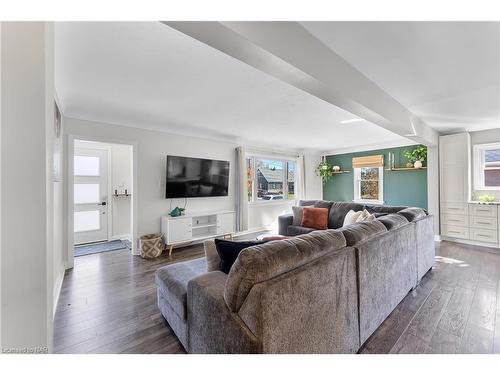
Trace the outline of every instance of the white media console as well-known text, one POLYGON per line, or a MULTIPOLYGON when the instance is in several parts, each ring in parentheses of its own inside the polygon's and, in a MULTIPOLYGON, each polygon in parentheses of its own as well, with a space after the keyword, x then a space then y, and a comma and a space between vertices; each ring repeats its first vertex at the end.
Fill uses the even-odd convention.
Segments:
POLYGON ((161 216, 161 231, 164 243, 169 247, 169 254, 170 256, 174 245, 183 244, 221 236, 228 236, 232 238, 235 226, 235 211, 222 210, 218 211, 192 212, 188 214, 176 217, 166 216, 161 216))

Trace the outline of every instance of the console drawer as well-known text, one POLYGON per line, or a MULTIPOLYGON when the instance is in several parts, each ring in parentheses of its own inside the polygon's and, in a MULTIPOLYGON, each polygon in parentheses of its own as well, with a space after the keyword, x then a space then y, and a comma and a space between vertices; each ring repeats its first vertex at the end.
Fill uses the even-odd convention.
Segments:
POLYGON ((497 208, 495 205, 475 204, 469 204, 469 215, 475 216, 492 217, 497 217, 497 208))
POLYGON ((465 239, 469 239, 469 228, 457 226, 447 225, 442 225, 442 233, 440 233, 444 236, 458 238, 465 239))
POLYGON ((498 242, 498 231, 497 231, 482 229, 471 228, 470 231, 470 239, 472 240, 486 242, 494 243, 498 242))
POLYGON ((448 203, 442 203, 441 206, 441 210, 443 214, 455 214, 466 215, 467 213, 467 204, 465 203, 450 203, 446 202, 448 203))
POLYGON ((497 218, 495 217, 472 216, 471 216, 469 217, 470 221, 470 227, 480 229, 497 230, 497 218))
POLYGON ((442 215, 441 216, 442 224, 445 225, 468 227, 468 224, 467 217, 464 215, 448 214, 444 214, 442 215))

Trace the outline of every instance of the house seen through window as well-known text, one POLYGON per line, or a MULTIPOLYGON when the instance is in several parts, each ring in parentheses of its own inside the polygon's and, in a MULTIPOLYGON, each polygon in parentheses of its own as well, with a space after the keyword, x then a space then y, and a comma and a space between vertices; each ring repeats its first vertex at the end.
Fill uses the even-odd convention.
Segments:
POLYGON ((295 175, 295 162, 290 160, 269 159, 256 157, 251 157, 247 159, 248 202, 267 201, 273 201, 294 200, 295 175))
POLYGON ((476 189, 493 190, 500 190, 500 143, 493 143, 489 144, 483 144, 474 146, 474 184, 476 189))

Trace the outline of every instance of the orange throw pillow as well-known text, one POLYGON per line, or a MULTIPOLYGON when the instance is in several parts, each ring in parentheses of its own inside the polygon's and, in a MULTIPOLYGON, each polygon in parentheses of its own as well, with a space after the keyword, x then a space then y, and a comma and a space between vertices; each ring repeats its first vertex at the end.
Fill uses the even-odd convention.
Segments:
POLYGON ((328 208, 303 207, 303 215, 301 225, 304 227, 323 230, 328 229, 327 225, 328 219, 328 208))

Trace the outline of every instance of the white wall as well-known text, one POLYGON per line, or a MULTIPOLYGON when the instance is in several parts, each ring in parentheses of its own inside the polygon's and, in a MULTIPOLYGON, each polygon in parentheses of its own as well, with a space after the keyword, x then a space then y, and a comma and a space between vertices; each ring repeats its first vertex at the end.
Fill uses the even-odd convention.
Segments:
POLYGON ((474 145, 481 144, 500 142, 500 129, 492 129, 490 130, 486 130, 480 131, 470 132, 471 142, 471 156, 472 154, 471 162, 472 188, 472 192, 476 197, 480 195, 490 195, 495 196, 497 200, 500 200, 500 190, 475 190, 473 185, 474 183, 474 161, 473 159, 474 155, 472 149, 474 145))
POLYGON ((52 247, 53 225, 47 221, 53 218, 51 171, 48 167, 51 163, 51 139, 47 132, 53 128, 47 119, 53 119, 53 95, 50 101, 46 98, 53 92, 53 32, 51 24, 40 22, 3 22, 1 26, 1 122, 2 128, 1 149, 1 234, 1 255, 2 345, 4 349, 17 348, 51 347, 52 327, 53 269, 52 247))
MULTIPOLYGON (((168 154, 193 157, 210 158, 230 161, 230 171, 231 177, 228 197, 196 198, 188 199, 187 211, 195 211, 217 209, 235 210, 235 149, 238 145, 227 142, 222 142, 141 129, 69 118, 64 118, 66 133, 83 139, 98 138, 106 142, 116 142, 136 144, 137 148, 137 155, 138 191, 134 192, 138 200, 138 236, 149 233, 156 233, 160 231, 160 216, 167 214, 172 207, 184 205, 184 199, 168 200, 164 198, 165 189, 166 158, 168 154)), ((257 205, 249 207, 249 227, 254 228, 262 228, 272 224, 280 213, 290 209, 291 203, 285 202, 267 206, 257 205)))
MULTIPOLYGON (((124 144, 118 144, 99 142, 75 140, 75 148, 105 149, 109 151, 110 157, 110 173, 109 190, 113 193, 116 188, 119 193, 123 193, 125 188, 129 194, 133 194, 132 167, 132 146, 124 144)), ((132 211, 132 197, 114 197, 110 196, 108 199, 109 210, 111 217, 110 239, 131 239, 132 235, 131 219, 132 211)))

